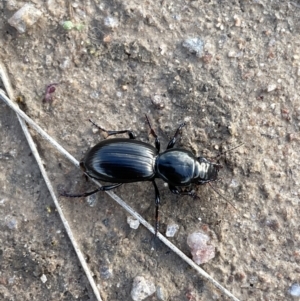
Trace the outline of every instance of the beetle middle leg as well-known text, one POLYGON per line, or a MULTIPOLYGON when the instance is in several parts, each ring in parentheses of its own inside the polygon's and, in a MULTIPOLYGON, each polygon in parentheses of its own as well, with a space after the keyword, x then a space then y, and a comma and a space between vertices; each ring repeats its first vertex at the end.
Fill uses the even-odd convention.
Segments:
POLYGON ((159 191, 157 186, 154 180, 152 182, 155 189, 155 199, 156 211, 155 216, 156 220, 155 229, 155 238, 157 235, 157 233, 159 229, 159 212, 160 196, 159 191))
POLYGON ((106 137, 115 135, 119 134, 123 134, 127 133, 130 139, 135 139, 135 137, 132 131, 130 130, 126 130, 114 131, 106 130, 98 125, 90 119, 89 120, 90 122, 100 130, 105 132, 107 135, 108 136, 106 137))
POLYGON ((100 191, 106 191, 114 189, 122 185, 124 183, 118 183, 110 185, 102 186, 98 188, 97 189, 90 192, 86 192, 81 194, 72 194, 61 192, 60 195, 66 197, 75 197, 73 198, 80 197, 86 197, 96 193, 100 191))

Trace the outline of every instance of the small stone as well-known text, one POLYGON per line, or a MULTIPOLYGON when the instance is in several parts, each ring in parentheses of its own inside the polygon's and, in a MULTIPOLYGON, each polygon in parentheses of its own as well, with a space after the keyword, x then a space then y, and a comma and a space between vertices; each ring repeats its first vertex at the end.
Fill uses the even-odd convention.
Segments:
POLYGON ((110 28, 114 28, 118 27, 119 23, 117 19, 113 17, 106 17, 104 20, 104 24, 105 26, 110 28))
POLYGON ((90 207, 94 207, 96 204, 97 198, 97 194, 93 194, 89 196, 88 196, 86 200, 87 200, 87 202, 90 207))
POLYGON ((8 21, 9 24, 17 29, 19 33, 25 33, 28 27, 29 27, 36 23, 39 18, 41 17, 42 13, 40 10, 36 9, 34 5, 29 3, 26 3, 23 7, 16 12, 8 21))
POLYGON ((67 30, 68 31, 73 29, 74 27, 74 25, 72 21, 64 21, 62 25, 63 29, 67 30))
POLYGON ((158 300, 160 301, 164 301, 168 300, 168 296, 167 296, 166 292, 163 287, 159 286, 157 286, 156 295, 158 300))
POLYGON ((197 264, 199 265, 207 262, 213 258, 215 257, 215 247, 211 245, 207 245, 207 243, 210 239, 208 235, 200 232, 195 232, 191 234, 190 234, 187 239, 187 243, 191 249, 191 253, 193 257, 193 261, 197 264))
POLYGON ((238 181, 239 180, 233 179, 232 179, 229 185, 229 187, 235 188, 239 186, 240 185, 238 181))
POLYGON ((59 67, 63 70, 65 70, 69 68, 71 64, 71 61, 69 57, 66 57, 62 59, 59 65, 59 67))
POLYGON ((188 49, 189 52, 196 55, 196 56, 201 58, 204 54, 204 41, 201 39, 197 37, 198 38, 189 38, 185 40, 184 40, 182 45, 183 47, 188 49))
POLYGON ((7 215, 5 218, 5 222, 7 227, 12 230, 18 229, 17 228, 18 223, 17 221, 13 216, 7 215))
POLYGON ((237 135, 237 131, 236 127, 232 122, 228 127, 228 131, 231 136, 236 136, 237 135))
POLYGON ((228 57, 231 58, 235 58, 237 56, 235 51, 232 50, 228 52, 228 57))
POLYGON ((133 284, 131 292, 131 296, 134 301, 141 301, 148 297, 149 296, 155 293, 156 290, 155 285, 151 280, 147 279, 146 279, 142 276, 136 276, 133 281, 133 284))
POLYGON ((166 235, 168 237, 174 237, 174 236, 177 232, 179 229, 179 225, 175 224, 171 224, 167 226, 166 235))
POLYGON ((240 27, 241 25, 241 19, 236 15, 233 17, 235 21, 235 25, 236 27, 240 27))
POLYGON ((107 279, 111 278, 112 274, 112 270, 107 266, 104 266, 100 267, 100 274, 101 278, 106 279, 107 279))
POLYGON ((277 86, 276 84, 269 84, 267 88, 267 92, 272 92, 272 91, 276 90, 277 86))
POLYGON ((46 283, 47 282, 47 278, 46 275, 43 274, 40 278, 43 283, 46 283))
POLYGON ((138 229, 138 228, 140 224, 139 220, 138 220, 135 218, 131 216, 128 216, 127 219, 127 223, 129 224, 130 228, 134 229, 138 229))
POLYGON ((300 285, 297 283, 294 284, 290 287, 288 291, 290 295, 294 296, 295 297, 300 297, 300 285))
POLYGON ((165 106, 165 104, 162 96, 161 95, 157 95, 157 94, 151 97, 151 99, 153 104, 159 109, 163 109, 165 106))
POLYGON ((113 40, 112 39, 111 35, 107 35, 103 37, 103 42, 105 43, 109 43, 113 40))

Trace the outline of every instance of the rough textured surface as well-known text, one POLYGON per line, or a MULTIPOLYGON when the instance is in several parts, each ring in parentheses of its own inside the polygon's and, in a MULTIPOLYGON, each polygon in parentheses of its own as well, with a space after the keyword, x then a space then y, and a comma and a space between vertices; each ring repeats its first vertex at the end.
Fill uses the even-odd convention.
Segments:
MULTIPOLYGON (((17 0, 0 1, 0 58, 6 65, 16 93, 16 99, 25 112, 78 159, 103 137, 93 131, 88 118, 111 130, 132 129, 140 139, 153 143, 143 115, 148 114, 161 140, 163 150, 179 123, 186 121, 179 144, 213 160, 218 153, 244 141, 245 145, 219 159, 224 167, 220 173, 221 181, 213 184, 224 196, 232 201, 237 211, 228 205, 208 186, 197 187, 198 199, 172 195, 161 181, 157 181, 161 194, 160 230, 163 234, 170 221, 181 226, 172 241, 188 255, 186 238, 194 229, 207 224, 215 235, 216 257, 202 267, 241 300, 293 300, 288 288, 299 281, 300 241, 299 223, 299 181, 300 175, 299 144, 300 108, 299 97, 300 55, 300 9, 297 1, 268 0, 230 1, 207 0, 191 1, 92 0, 88 1, 38 0, 30 1, 43 15, 23 35, 8 24, 8 19, 25 4, 17 0), (182 45, 185 40, 198 37, 204 42, 204 55, 200 58, 182 45), (46 87, 52 83, 58 83, 51 102, 43 102, 46 87), (75 26, 68 30, 63 28, 64 21, 71 21, 75 26)), ((96 300, 63 229, 43 180, 27 145, 14 114, 0 102, 0 300, 96 300), (48 280, 44 283, 40 280, 43 274, 48 280)), ((96 205, 91 208, 84 199, 61 199, 62 205, 98 283, 104 300, 129 300, 133 280, 136 275, 150 274, 171 300, 226 300, 220 292, 205 281, 165 247, 159 244, 152 250, 152 235, 142 227, 132 231, 126 221, 128 215, 104 194, 98 193, 96 205)), ((93 185, 86 182, 82 174, 33 132, 37 144, 54 186, 72 192, 92 191, 93 185)), ((122 185, 115 192, 154 225, 154 192, 151 182, 122 185)), ((155 300, 156 293, 149 300, 155 300)))

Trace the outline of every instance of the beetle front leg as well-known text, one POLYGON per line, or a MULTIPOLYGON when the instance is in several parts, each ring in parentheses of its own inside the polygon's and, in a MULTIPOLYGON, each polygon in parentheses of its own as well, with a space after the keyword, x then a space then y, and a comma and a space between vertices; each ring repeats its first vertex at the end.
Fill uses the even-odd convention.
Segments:
POLYGON ((173 148, 178 138, 180 131, 186 124, 184 123, 182 123, 177 129, 172 139, 170 140, 166 149, 170 149, 173 148))
POLYGON ((195 196, 196 198, 196 193, 192 190, 187 191, 183 191, 181 188, 180 191, 177 187, 170 184, 168 184, 169 186, 170 191, 175 194, 180 195, 188 195, 194 198, 195 196))
POLYGON ((90 122, 100 130, 105 132, 107 135, 108 136, 106 137, 120 134, 124 134, 127 133, 130 139, 135 139, 135 137, 132 131, 131 130, 127 130, 113 131, 106 130, 95 123, 90 119, 89 120, 90 122))
POLYGON ((159 212, 160 196, 159 191, 157 186, 154 180, 152 182, 155 189, 155 198, 156 212, 155 216, 156 220, 155 229, 155 238, 157 235, 157 233, 159 229, 159 212))
POLYGON ((71 194, 63 192, 60 193, 61 196, 74 198, 79 197, 86 197, 96 193, 100 191, 106 191, 114 189, 122 185, 124 183, 119 183, 115 184, 109 185, 99 187, 99 188, 90 192, 86 192, 81 194, 71 194))

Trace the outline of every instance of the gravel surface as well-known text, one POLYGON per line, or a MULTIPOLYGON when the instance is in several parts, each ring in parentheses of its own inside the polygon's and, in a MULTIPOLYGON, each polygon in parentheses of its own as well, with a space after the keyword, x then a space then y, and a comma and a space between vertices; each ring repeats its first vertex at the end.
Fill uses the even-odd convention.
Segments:
MULTIPOLYGON (((160 218, 161 230, 164 234, 169 224, 179 225, 179 230, 170 240, 191 258, 186 236, 196 231, 207 231, 216 250, 215 257, 201 267, 241 300, 294 300, 300 283, 299 190, 300 168, 299 149, 300 107, 298 83, 300 75, 300 1, 263 0, 233 1, 204 0, 192 1, 175 0, 171 1, 119 0, 111 1, 33 0, 29 2, 8 0, 0 2, 0 59, 7 68, 19 106, 50 135, 79 160, 89 148, 105 137, 88 122, 89 118, 108 130, 132 129, 140 140, 154 144, 145 120, 146 113, 160 138, 163 150, 179 124, 187 122, 178 145, 213 161, 219 153, 243 143, 245 144, 221 157, 220 181, 212 184, 223 196, 232 202, 236 210, 207 185, 195 188, 198 198, 172 195, 162 181, 157 181, 161 196, 160 218), (22 14, 13 15, 28 3, 22 14)), ((4 103, 0 103, 0 300, 96 300, 64 229, 14 113, 4 103)), ((128 215, 104 193, 98 193, 93 208, 84 198, 72 199, 60 197, 60 201, 97 283, 103 300, 132 300, 131 293, 135 279, 151 279, 151 290, 155 286, 156 292, 144 300, 198 301, 203 300, 229 300, 166 247, 158 242, 153 246, 152 234, 143 227, 132 229, 127 222, 128 215)), ((36 133, 31 131, 55 189, 76 193, 95 189, 92 183, 86 181, 80 170, 74 167, 36 133)), ((153 184, 147 182, 122 185, 114 191, 153 225, 156 220, 153 184)))

